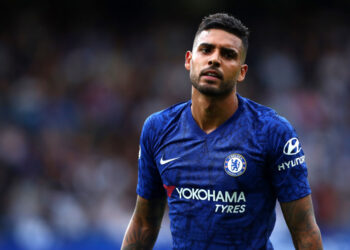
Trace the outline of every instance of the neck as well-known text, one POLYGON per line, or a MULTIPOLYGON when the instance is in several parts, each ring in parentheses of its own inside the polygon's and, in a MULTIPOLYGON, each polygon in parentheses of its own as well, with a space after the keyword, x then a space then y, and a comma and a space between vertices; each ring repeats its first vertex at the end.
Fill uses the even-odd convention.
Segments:
POLYGON ((232 116, 236 111, 238 107, 238 101, 235 90, 228 95, 223 97, 212 97, 206 96, 202 94, 192 87, 192 104, 191 109, 193 117, 196 122, 203 131, 208 134, 213 131, 217 128, 232 116))

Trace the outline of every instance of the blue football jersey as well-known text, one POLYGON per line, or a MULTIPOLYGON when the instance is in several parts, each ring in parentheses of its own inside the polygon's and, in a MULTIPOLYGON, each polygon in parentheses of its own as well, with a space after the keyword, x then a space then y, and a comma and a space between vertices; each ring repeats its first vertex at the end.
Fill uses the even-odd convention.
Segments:
POLYGON ((141 197, 149 199, 167 194, 174 249, 274 249, 269 239, 275 223, 275 212, 276 198, 282 203, 299 199, 311 193, 308 181, 304 154, 295 131, 288 121, 273 110, 237 95, 239 103, 237 111, 224 123, 208 135, 196 124, 191 112, 191 101, 178 104, 152 115, 145 121, 140 140, 139 166, 137 192, 141 197))

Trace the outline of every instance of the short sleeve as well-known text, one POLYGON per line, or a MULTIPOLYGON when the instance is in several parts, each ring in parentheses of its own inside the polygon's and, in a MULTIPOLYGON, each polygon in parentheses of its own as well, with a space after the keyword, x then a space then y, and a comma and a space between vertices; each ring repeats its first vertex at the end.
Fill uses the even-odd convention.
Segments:
POLYGON ((164 190, 162 186, 161 178, 153 157, 153 150, 155 142, 155 130, 156 128, 152 121, 151 117, 145 121, 142 131, 140 141, 139 155, 138 164, 138 175, 137 194, 144 198, 149 199, 159 197, 164 195, 164 190))
POLYGON ((305 156, 298 137, 295 131, 288 121, 281 117, 277 116, 269 127, 268 132, 268 138, 269 166, 269 170, 272 182, 272 185, 279 201, 282 202, 287 202, 299 199, 311 193, 311 191, 307 177, 308 176, 307 167, 305 161, 305 156))

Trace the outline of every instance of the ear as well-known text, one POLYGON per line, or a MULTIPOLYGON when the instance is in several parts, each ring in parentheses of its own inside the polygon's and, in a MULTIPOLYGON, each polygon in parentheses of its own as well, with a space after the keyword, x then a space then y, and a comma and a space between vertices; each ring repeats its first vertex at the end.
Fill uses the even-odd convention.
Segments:
POLYGON ((189 72, 190 68, 190 64, 192 57, 192 55, 191 51, 187 51, 185 57, 185 67, 189 72))
POLYGON ((242 82, 245 78, 246 74, 248 70, 248 66, 247 64, 243 64, 242 66, 241 64, 241 69, 237 80, 238 82, 242 82))

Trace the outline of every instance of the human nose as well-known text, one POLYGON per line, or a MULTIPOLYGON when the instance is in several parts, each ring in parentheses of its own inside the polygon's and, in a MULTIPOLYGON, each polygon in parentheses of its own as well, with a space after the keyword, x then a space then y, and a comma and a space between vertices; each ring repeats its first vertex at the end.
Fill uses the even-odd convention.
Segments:
POLYGON ((216 52, 212 53, 212 54, 208 61, 208 64, 211 66, 219 67, 221 63, 220 62, 220 56, 218 52, 216 52))

